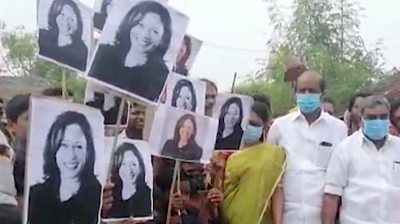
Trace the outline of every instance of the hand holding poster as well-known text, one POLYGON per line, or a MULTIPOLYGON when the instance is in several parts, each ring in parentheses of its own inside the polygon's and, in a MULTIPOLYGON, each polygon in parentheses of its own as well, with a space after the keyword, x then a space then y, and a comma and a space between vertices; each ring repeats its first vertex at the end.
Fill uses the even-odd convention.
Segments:
POLYGON ((88 76, 100 82, 126 94, 136 97, 142 100, 153 101, 157 100, 161 92, 170 70, 175 60, 178 49, 182 40, 188 24, 188 17, 180 13, 159 1, 151 0, 125 0, 127 1, 116 1, 114 8, 108 18, 100 37, 99 44, 95 53, 92 63, 88 72, 88 76))
POLYGON ((213 153, 217 130, 217 120, 186 111, 160 104, 155 113, 149 140, 149 144, 153 155, 169 158, 195 162, 208 163, 213 153))
POLYGON ((38 19, 39 35, 39 55, 45 59, 59 64, 63 66, 74 70, 83 73, 85 72, 88 58, 89 46, 91 46, 92 32, 92 22, 93 12, 86 6, 78 1, 70 0, 40 0, 39 3, 38 19))
POLYGON ((205 102, 206 86, 205 82, 198 80, 192 79, 173 73, 171 73, 168 78, 164 89, 164 93, 162 103, 184 110, 188 110, 200 114, 204 114, 205 102))
POLYGON ((217 138, 215 148, 217 150, 239 150, 244 131, 246 128, 248 123, 248 119, 251 109, 253 103, 253 99, 251 97, 247 96, 228 94, 218 94, 217 97, 216 104, 214 108, 213 116, 219 120, 217 138))
POLYGON ((31 103, 30 126, 27 156, 27 174, 26 183, 28 187, 25 193, 25 208, 24 223, 37 224, 52 224, 56 223, 75 224, 99 224, 99 213, 101 196, 105 178, 104 165, 104 134, 103 117, 98 110, 64 101, 59 101, 52 99, 46 99, 32 98, 31 103))
MULTIPOLYGON (((151 161, 150 150, 147 142, 136 140, 132 140, 125 138, 119 138, 116 149, 111 158, 111 172, 109 175, 111 178, 110 182, 114 183, 113 192, 113 199, 112 207, 106 213, 102 214, 102 218, 107 222, 127 220, 131 218, 138 220, 145 220, 152 219, 153 215, 152 197, 153 181, 153 173, 151 161)), ((108 139, 106 147, 113 147, 113 138, 106 138, 108 139)))

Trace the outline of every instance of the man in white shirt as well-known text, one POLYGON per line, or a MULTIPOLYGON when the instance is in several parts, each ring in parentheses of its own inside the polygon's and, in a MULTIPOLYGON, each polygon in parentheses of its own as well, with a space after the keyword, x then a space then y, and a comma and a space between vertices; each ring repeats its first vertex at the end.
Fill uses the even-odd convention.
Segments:
POLYGON ((340 214, 340 224, 396 224, 400 223, 400 138, 389 135, 389 129, 390 125, 389 116, 390 106, 387 100, 381 96, 371 96, 364 99, 361 104, 362 128, 346 139, 335 148, 328 168, 327 175, 322 215, 322 224, 333 224, 338 207, 338 203, 340 196, 342 199, 342 204, 340 214))
POLYGON ((270 128, 267 140, 268 144, 278 145, 286 149, 287 165, 282 181, 282 187, 277 189, 273 199, 274 222, 278 224, 320 224, 322 220, 320 216, 321 212, 325 181, 326 168, 327 168, 333 148, 337 144, 347 136, 347 127, 343 122, 328 114, 323 112, 321 108, 321 96, 324 92, 324 82, 321 76, 315 71, 306 71, 298 78, 295 86, 298 110, 285 116, 276 119, 270 128))

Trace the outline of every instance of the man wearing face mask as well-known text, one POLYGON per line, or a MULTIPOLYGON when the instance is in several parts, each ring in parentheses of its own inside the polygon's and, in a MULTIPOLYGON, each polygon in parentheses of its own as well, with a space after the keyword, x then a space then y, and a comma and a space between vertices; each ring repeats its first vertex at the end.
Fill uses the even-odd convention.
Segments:
POLYGON ((324 92, 325 88, 324 82, 320 74, 314 71, 306 71, 297 79, 295 87, 298 110, 280 118, 276 119, 270 128, 267 139, 268 143, 281 146, 285 149, 287 164, 282 182, 282 188, 278 188, 275 197, 276 205, 274 208, 274 213, 275 223, 282 224, 320 224, 321 220, 320 216, 321 212, 326 170, 329 162, 333 147, 347 136, 347 127, 343 122, 324 112, 321 107, 321 97, 324 92))
POLYGON ((342 205, 340 213, 340 224, 361 224, 400 223, 400 140, 399 138, 389 135, 390 122, 389 118, 390 106, 386 98, 379 96, 370 96, 362 100, 360 104, 360 110, 362 118, 362 128, 346 139, 335 148, 328 168, 326 181, 325 192, 322 215, 322 224, 333 224, 338 206, 340 196, 342 200, 342 205))
MULTIPOLYGON (((285 158, 283 149, 263 143, 264 141, 264 133, 269 116, 269 110, 266 104, 255 100, 249 119, 249 124, 245 130, 243 140, 244 145, 243 150, 235 153, 228 159, 225 170, 224 191, 224 221, 231 224, 254 223, 273 223, 272 211, 267 210, 267 205, 270 205, 275 191, 281 178, 284 168, 285 158)), ((275 206, 273 202, 271 206, 275 206)))

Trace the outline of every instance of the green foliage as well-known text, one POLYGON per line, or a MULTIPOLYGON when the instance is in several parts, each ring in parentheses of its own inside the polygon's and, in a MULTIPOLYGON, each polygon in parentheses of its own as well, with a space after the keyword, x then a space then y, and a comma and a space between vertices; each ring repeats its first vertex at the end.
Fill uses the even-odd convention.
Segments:
POLYGON ((6 65, 8 71, 15 76, 25 75, 23 76, 34 75, 40 76, 48 80, 53 85, 57 87, 61 86, 63 71, 66 76, 66 83, 67 89, 73 93, 75 99, 82 99, 84 95, 85 83, 84 79, 78 77, 76 73, 62 68, 54 64, 38 58, 36 55, 38 50, 36 34, 27 32, 23 27, 19 27, 10 30, 6 29, 5 24, 0 22, 1 42, 2 47, 1 56, 6 65))
POLYGON ((238 90, 251 94, 260 89, 271 98, 273 110, 276 115, 285 113, 294 106, 293 91, 288 84, 283 83, 284 72, 286 71, 285 63, 289 55, 296 55, 302 58, 307 68, 319 71, 323 75, 328 87, 326 95, 341 104, 346 104, 352 95, 357 91, 380 79, 384 75, 381 65, 382 55, 378 44, 375 49, 367 50, 361 37, 359 29, 360 23, 359 15, 362 10, 360 5, 354 0, 323 1, 315 0, 295 0, 292 20, 288 21, 279 10, 278 0, 266 0, 269 4, 270 21, 274 28, 274 36, 267 42, 270 49, 269 56, 264 68, 254 77, 238 86, 238 90))

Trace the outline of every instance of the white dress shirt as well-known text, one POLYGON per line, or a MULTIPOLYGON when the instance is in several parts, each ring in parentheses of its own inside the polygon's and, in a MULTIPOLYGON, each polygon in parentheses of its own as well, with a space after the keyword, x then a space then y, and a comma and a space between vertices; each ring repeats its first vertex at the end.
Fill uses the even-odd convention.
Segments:
POLYGON ((378 150, 373 143, 366 138, 359 130, 341 143, 334 151, 327 173, 327 178, 325 190, 326 193, 342 196, 342 202, 340 224, 400 224, 400 138, 393 136, 389 136, 382 148, 378 150))
POLYGON ((347 128, 344 122, 331 116, 327 113, 323 113, 316 121, 309 125, 304 116, 298 111, 282 117, 275 120, 270 129, 267 139, 268 144, 278 145, 284 147, 287 160, 287 166, 282 180, 284 197, 284 211, 283 224, 321 224, 321 212, 326 171, 334 146, 347 137, 347 128))

